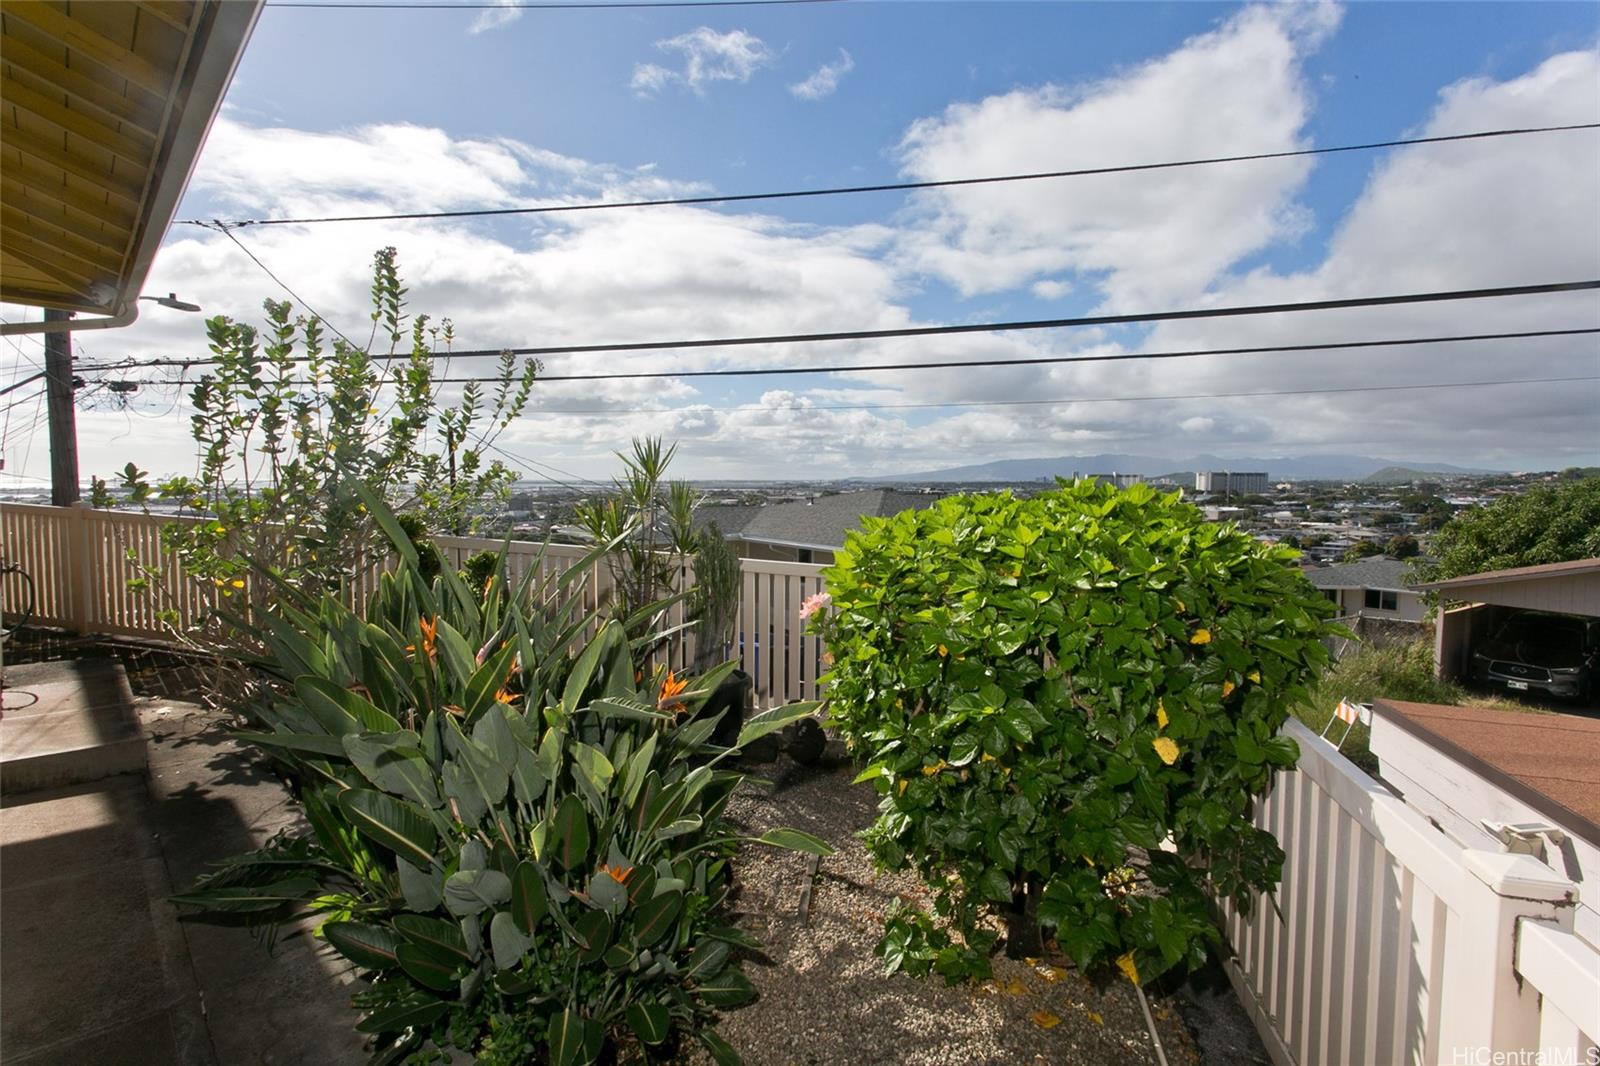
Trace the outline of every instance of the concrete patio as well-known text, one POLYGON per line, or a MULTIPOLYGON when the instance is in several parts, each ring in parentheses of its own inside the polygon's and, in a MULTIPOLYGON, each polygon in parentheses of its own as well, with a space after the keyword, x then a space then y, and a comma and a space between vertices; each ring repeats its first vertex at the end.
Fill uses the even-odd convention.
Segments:
POLYGON ((248 849, 295 820, 287 794, 270 769, 230 740, 219 716, 193 704, 134 697, 115 661, 90 659, 8 667, 0 731, 0 909, 0 1058, 16 1064, 322 1064, 364 1060, 348 1003, 351 979, 331 953, 302 931, 280 939, 271 952, 245 929, 181 921, 167 897, 190 884, 212 862, 248 849))

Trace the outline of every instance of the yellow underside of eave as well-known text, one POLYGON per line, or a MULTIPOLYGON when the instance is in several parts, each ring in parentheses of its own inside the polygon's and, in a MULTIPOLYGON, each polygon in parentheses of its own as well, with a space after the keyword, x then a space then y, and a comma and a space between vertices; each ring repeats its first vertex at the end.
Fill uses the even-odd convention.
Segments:
POLYGON ((0 7, 0 301, 103 313, 135 295, 125 291, 147 219, 147 205, 158 180, 168 128, 184 104, 184 78, 202 5, 188 0, 7 0, 0 7))

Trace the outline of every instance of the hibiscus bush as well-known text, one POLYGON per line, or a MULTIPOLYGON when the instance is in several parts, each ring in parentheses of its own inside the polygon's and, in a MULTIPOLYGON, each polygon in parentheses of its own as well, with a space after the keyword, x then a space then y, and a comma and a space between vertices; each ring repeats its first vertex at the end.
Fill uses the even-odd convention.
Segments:
POLYGON ((1009 954, 1037 955, 1045 932, 1086 972, 1117 965, 1135 981, 1183 964, 1197 966, 1223 942, 1208 914, 1210 897, 1226 897, 1245 909, 1279 880, 1284 853, 1270 834, 1252 825, 1253 801, 1299 753, 1278 730, 1325 664, 1332 606, 1299 574, 1293 550, 1262 544, 1232 526, 1206 523, 1194 507, 1142 485, 1120 492, 1085 480, 1024 501, 1008 493, 946 499, 930 509, 866 521, 825 573, 832 604, 810 620, 835 657, 828 688, 830 713, 881 795, 880 816, 864 836, 878 861, 893 869, 912 864, 935 893, 935 918, 899 907, 879 947, 890 969, 939 972, 952 980, 986 973, 1003 918, 1009 954))

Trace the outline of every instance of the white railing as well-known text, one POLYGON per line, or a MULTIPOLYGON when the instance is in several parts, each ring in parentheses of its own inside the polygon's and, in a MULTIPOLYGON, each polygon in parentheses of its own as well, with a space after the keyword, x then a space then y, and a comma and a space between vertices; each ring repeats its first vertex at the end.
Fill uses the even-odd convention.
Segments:
POLYGON ((1298 769, 1280 774, 1271 793, 1258 803, 1256 823, 1279 839, 1287 854, 1275 906, 1264 897, 1245 919, 1230 904, 1222 907, 1225 930, 1236 954, 1228 973, 1278 1066, 1334 1064, 1465 1064, 1518 1061, 1495 1053, 1533 1053, 1548 1039, 1564 1050, 1544 1062, 1588 1062, 1600 1001, 1600 957, 1571 934, 1576 885, 1532 857, 1462 848, 1293 719, 1285 730, 1302 748, 1298 769), (1588 966, 1588 985, 1574 985, 1567 975, 1588 966))
MULTIPOLYGON (((161 551, 161 526, 193 519, 76 507, 6 504, 0 507, 0 560, 20 563, 32 578, 35 591, 34 622, 80 632, 163 641, 172 638, 172 629, 157 616, 160 609, 176 612, 176 629, 189 629, 205 621, 213 593, 185 577, 176 558, 161 551), (129 585, 154 566, 163 579, 146 591, 129 585)), ((804 634, 797 613, 804 598, 822 589, 819 565, 742 559, 743 578, 732 652, 754 680, 758 707, 816 698, 822 651, 818 639, 804 634)), ((504 542, 485 538, 439 537, 434 539, 447 565, 459 568, 476 551, 499 551, 504 542)), ((612 583, 608 568, 600 564, 568 594, 579 596, 585 613, 609 602, 612 583)), ((588 552, 586 547, 554 544, 543 550, 539 581, 553 580, 588 552)), ((541 558, 541 544, 513 541, 508 548, 511 573, 519 580, 541 558)), ((21 608, 24 595, 22 579, 12 574, 0 581, 0 603, 7 612, 21 608)), ((681 670, 694 660, 695 638, 692 631, 671 645, 670 666, 681 670)), ((668 625, 685 623, 688 606, 681 602, 671 609, 668 625)), ((681 579, 685 589, 693 582, 692 569, 685 565, 681 579)))

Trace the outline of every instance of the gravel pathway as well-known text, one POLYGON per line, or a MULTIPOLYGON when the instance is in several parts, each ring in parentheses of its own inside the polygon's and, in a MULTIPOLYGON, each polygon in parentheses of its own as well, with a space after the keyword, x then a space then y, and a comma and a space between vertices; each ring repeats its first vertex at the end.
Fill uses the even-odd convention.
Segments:
MULTIPOLYGON (((817 835, 837 848, 809 878, 808 856, 761 847, 746 848, 739 863, 740 889, 734 905, 742 926, 767 946, 767 960, 749 959, 744 967, 761 995, 753 1004, 726 1014, 718 1029, 751 1066, 809 1066, 827 1064, 1137 1064, 1158 1062, 1133 986, 1119 980, 1100 991, 1058 957, 1029 963, 996 957, 993 982, 949 988, 940 977, 885 976, 874 952, 888 903, 900 895, 926 906, 928 901, 914 874, 878 874, 854 833, 872 823, 877 797, 869 785, 851 786, 853 770, 848 764, 807 770, 783 759, 775 766, 754 768, 776 778, 770 783, 748 782, 730 803, 729 818, 751 833, 783 825, 817 835), (802 887, 812 881, 808 921, 798 917, 802 887)), ((1192 1066, 1198 1061, 1195 1044, 1171 1001, 1151 999, 1169 1066, 1192 1066)))

